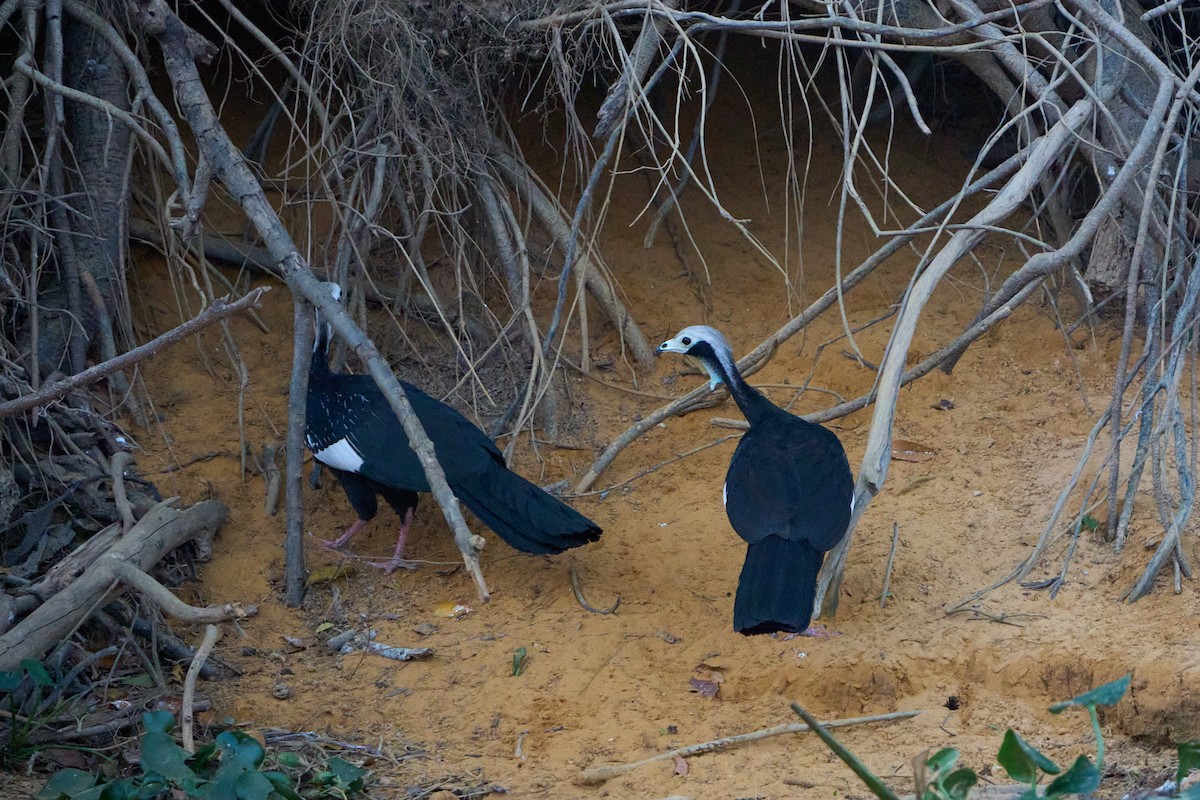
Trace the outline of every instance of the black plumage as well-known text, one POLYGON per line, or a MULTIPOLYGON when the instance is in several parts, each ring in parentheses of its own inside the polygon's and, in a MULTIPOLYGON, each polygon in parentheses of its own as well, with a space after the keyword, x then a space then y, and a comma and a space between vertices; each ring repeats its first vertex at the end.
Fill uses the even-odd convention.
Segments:
MULTIPOLYGON (((318 320, 306 405, 306 443, 317 460, 334 470, 359 518, 341 537, 327 544, 340 549, 377 511, 376 495, 381 494, 403 519, 395 554, 385 569, 411 565, 402 559, 405 539, 418 493, 430 491, 423 469, 389 403, 370 376, 335 373, 328 367, 329 325, 318 320)), ((457 411, 406 382, 400 381, 417 417, 430 438, 451 490, 474 514, 514 548, 532 554, 554 554, 598 539, 602 530, 583 515, 507 468, 501 453, 490 438, 457 411)), ((329 284, 335 297, 340 295, 335 284, 329 284)))
POLYGON ((781 409, 745 382, 735 365, 729 345, 719 331, 707 326, 690 326, 658 347, 658 352, 675 352, 696 358, 710 375, 710 389, 724 383, 750 425, 733 454, 723 490, 726 513, 735 531, 748 543, 734 604, 734 629, 744 634, 805 631, 811 622, 817 576, 826 553, 844 537, 852 511, 853 479, 845 452, 836 435, 822 426, 808 422, 781 409))

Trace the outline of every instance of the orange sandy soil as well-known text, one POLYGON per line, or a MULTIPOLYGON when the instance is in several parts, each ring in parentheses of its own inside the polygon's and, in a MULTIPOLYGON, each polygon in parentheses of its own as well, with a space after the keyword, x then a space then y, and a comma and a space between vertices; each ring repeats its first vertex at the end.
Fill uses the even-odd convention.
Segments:
MULTIPOLYGON (((937 451, 925 463, 893 462, 887 484, 857 529, 832 637, 786 640, 736 635, 731 628, 732 597, 744 550, 722 511, 720 491, 733 440, 667 465, 616 490, 571 501, 606 530, 600 542, 554 558, 518 555, 488 532, 483 564, 493 601, 480 606, 441 516, 430 498, 423 499, 408 551, 425 566, 386 577, 365 566, 346 578, 311 588, 300 610, 281 603, 284 518, 264 516, 262 477, 238 478, 236 384, 214 331, 200 339, 218 378, 207 373, 194 343, 146 363, 143 376, 165 419, 160 430, 141 432, 140 467, 149 474, 215 449, 225 455, 153 478, 164 495, 217 496, 232 509, 193 600, 259 604, 259 615, 225 632, 216 653, 245 672, 240 679, 202 687, 215 699, 215 714, 257 726, 316 731, 397 751, 413 742, 429 755, 396 766, 378 760, 376 796, 403 796, 405 787, 475 770, 520 797, 868 797, 860 782, 813 736, 782 736, 690 759, 685 777, 668 761, 646 766, 595 788, 576 782, 583 768, 639 760, 671 748, 794 721, 788 703, 797 700, 825 720, 916 708, 914 720, 842 730, 841 739, 899 792, 912 792, 912 759, 927 749, 958 747, 966 765, 989 775, 1005 727, 1013 726, 1062 765, 1092 747, 1084 714, 1049 715, 1046 706, 1133 670, 1132 694, 1103 719, 1110 739, 1105 798, 1163 782, 1174 765, 1168 742, 1200 734, 1196 593, 1190 582, 1175 596, 1166 581, 1137 605, 1120 603, 1160 533, 1144 492, 1130 548, 1120 560, 1091 535, 1081 543, 1059 597, 1011 584, 983 598, 980 613, 945 614, 948 605, 1006 575, 1030 551, 1108 393, 1120 332, 1104 321, 1072 360, 1046 309, 1031 304, 970 350, 951 377, 937 372, 902 392, 894 434, 937 451), (368 654, 334 655, 315 632, 324 622, 374 628, 383 643, 434 648, 430 660, 401 664, 368 654), (611 617, 587 613, 571 595, 568 570, 574 565, 594 606, 622 603, 611 617), (702 663, 725 678, 716 700, 689 690, 702 663), (901 534, 886 608, 878 604, 894 522, 901 534), (438 616, 447 601, 474 609, 459 620, 438 616), (528 650, 524 672, 513 678, 513 653, 528 650)), ((601 246, 632 310, 652 341, 705 318, 665 234, 651 251, 641 249, 646 181, 632 173, 618 179, 601 246)), ((789 317, 782 276, 692 193, 686 205, 692 233, 707 258, 712 322, 744 353, 789 317)), ((785 253, 785 153, 776 127, 759 119, 758 151, 747 133, 745 106, 724 109, 708 138, 723 202, 775 253, 785 253)), ((660 401, 571 375, 571 390, 588 420, 534 451, 526 434, 517 450, 516 468, 543 483, 577 478, 606 444, 660 401)), ((266 336, 243 319, 231 324, 252 379, 246 430, 254 447, 283 435, 290 354, 291 303, 279 286, 265 298, 266 336)), ((816 347, 842 331, 835 309, 782 347, 754 384, 803 383, 851 398, 869 389, 875 373, 842 355, 844 341, 826 348, 814 367, 816 347)), ((985 246, 946 281, 921 319, 913 356, 933 351, 965 327, 980 304, 985 271, 994 287, 1017 259, 985 246)), ((833 281, 835 184, 841 149, 818 137, 805 214, 802 296, 813 298, 833 281)), ((632 444, 600 478, 597 490, 614 484, 730 431, 712 426, 713 418, 739 416, 728 402, 666 423, 632 444)), ((946 196, 967 166, 947 132, 925 139, 901 133, 890 155, 893 173, 926 208, 946 196)), ((875 318, 901 295, 916 259, 904 253, 847 298, 846 316, 855 326, 875 318)), ((168 327, 179 318, 165 271, 145 268, 139 278, 142 334, 168 327)), ((306 530, 330 538, 353 518, 344 496, 328 478, 321 491, 306 490, 306 530)), ((701 380, 678 360, 666 360, 637 375, 639 390, 669 397, 701 380)), ((615 368, 595 373, 610 384, 633 385, 612 333, 593 307, 593 355, 616 358, 615 368)), ((359 557, 390 554, 396 520, 388 509, 352 543, 359 557)), ((834 424, 856 467, 868 434, 870 409, 834 424)), ((844 263, 853 267, 878 243, 864 229, 847 230, 844 263)), ((866 358, 879 362, 890 320, 857 335, 866 358)), ((834 403, 829 393, 809 391, 793 407, 804 413, 834 403)), ((311 545, 309 567, 357 562, 311 545)), ((1057 574, 1061 548, 1033 577, 1057 574)), ((790 403, 794 389, 768 388, 776 403, 790 403)))

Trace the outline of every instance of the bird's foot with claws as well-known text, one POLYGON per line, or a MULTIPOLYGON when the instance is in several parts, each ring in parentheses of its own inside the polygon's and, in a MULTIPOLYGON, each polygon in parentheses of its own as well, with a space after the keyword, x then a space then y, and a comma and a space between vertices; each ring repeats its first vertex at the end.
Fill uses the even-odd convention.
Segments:
POLYGON ((361 530, 365 526, 365 522, 359 520, 353 524, 342 534, 337 539, 329 540, 314 536, 313 538, 317 540, 325 548, 341 552, 345 552, 347 546, 351 538, 361 530))
POLYGON ((829 638, 841 635, 840 632, 830 630, 823 624, 816 624, 811 626, 802 632, 792 632, 783 637, 782 641, 789 641, 802 636, 816 638, 829 638))
POLYGON ((380 569, 385 573, 389 575, 399 568, 410 570, 417 570, 419 567, 419 563, 403 559, 393 559, 386 562, 366 562, 372 567, 380 569))

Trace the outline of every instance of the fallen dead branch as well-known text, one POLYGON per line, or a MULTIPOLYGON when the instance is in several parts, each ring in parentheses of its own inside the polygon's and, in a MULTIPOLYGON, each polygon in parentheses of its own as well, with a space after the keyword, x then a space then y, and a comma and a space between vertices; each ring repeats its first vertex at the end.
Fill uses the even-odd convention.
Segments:
POLYGON ((99 607, 113 589, 122 584, 133 587, 168 614, 190 622, 213 622, 254 614, 254 607, 243 608, 233 604, 202 609, 187 605, 146 573, 165 556, 189 541, 206 536, 211 537, 228 514, 227 508, 217 500, 205 500, 184 511, 178 511, 165 502, 152 509, 124 536, 103 539, 104 549, 86 542, 76 553, 86 550, 86 556, 70 560, 70 571, 40 585, 45 594, 32 596, 41 602, 25 617, 0 637, 0 670, 17 668, 23 659, 39 659, 99 607))
MULTIPOLYGON (((789 723, 675 749, 639 761, 624 764, 592 768, 583 771, 579 777, 580 782, 586 785, 597 785, 630 772, 645 765, 679 757, 683 758, 723 750, 733 746, 784 734, 806 732, 812 729, 805 723, 789 723)), ((917 711, 894 712, 886 714, 821 722, 823 728, 836 728, 911 718, 923 712, 917 711)))

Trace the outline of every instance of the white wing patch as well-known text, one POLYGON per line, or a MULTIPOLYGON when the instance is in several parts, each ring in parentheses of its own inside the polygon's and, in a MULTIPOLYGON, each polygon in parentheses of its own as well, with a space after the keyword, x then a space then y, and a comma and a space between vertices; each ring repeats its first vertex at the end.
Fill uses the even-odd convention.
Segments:
POLYGON ((727 482, 723 484, 722 492, 723 506, 727 507, 727 482))
POLYGON ((852 514, 855 506, 855 496, 853 492, 852 493, 850 501, 850 510, 852 514))
POLYGON ((313 455, 316 459, 327 466, 337 469, 350 472, 358 472, 364 462, 363 458, 346 438, 343 438, 313 455))

